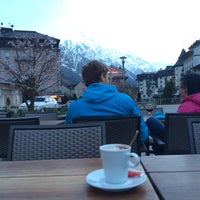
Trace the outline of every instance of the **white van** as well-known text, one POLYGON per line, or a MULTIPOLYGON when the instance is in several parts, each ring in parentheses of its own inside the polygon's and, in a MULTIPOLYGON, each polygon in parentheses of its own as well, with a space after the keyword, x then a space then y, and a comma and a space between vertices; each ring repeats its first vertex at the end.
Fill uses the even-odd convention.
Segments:
MULTIPOLYGON (((36 96, 35 98, 34 105, 34 109, 37 110, 43 110, 45 108, 56 108, 58 107, 58 103, 57 103, 56 99, 55 99, 50 96, 36 96)), ((20 108, 26 110, 27 110, 27 107, 25 102, 21 104, 20 103, 20 108)), ((28 103, 30 104, 30 100, 28 103)))

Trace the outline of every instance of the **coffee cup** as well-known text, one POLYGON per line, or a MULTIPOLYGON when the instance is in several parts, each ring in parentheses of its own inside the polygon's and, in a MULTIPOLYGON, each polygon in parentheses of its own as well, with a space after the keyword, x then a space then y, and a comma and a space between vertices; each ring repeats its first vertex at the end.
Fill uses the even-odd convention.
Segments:
POLYGON ((139 165, 140 160, 139 156, 135 153, 131 152, 131 147, 130 145, 122 144, 108 144, 100 146, 100 151, 101 159, 105 177, 105 181, 112 184, 117 184, 124 183, 129 180, 128 179, 128 168, 132 167, 133 168, 139 165))

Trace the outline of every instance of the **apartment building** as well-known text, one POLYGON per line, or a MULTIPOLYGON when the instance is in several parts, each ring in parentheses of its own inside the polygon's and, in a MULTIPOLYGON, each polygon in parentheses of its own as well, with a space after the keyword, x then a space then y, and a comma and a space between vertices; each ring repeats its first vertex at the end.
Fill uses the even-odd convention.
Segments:
POLYGON ((162 93, 165 86, 167 82, 174 78, 174 70, 172 66, 167 66, 165 70, 160 70, 157 72, 138 74, 137 76, 137 80, 138 90, 140 91, 142 100, 143 99, 147 99, 152 98, 159 96, 162 93))
MULTIPOLYGON (((45 73, 41 78, 45 82, 40 86, 44 88, 43 92, 38 95, 44 95, 48 93, 58 92, 60 86, 59 85, 60 81, 59 72, 60 63, 59 65, 59 44, 60 40, 34 31, 14 30, 13 26, 8 28, 6 27, 0 27, 0 107, 4 107, 6 103, 6 99, 9 98, 11 101, 11 106, 18 106, 22 101, 22 92, 19 87, 14 84, 13 77, 8 71, 8 67, 13 69, 17 69, 15 71, 16 74, 20 70, 24 70, 29 68, 31 70, 38 70, 36 71, 42 70, 42 62, 36 67, 33 63, 33 54, 36 54, 36 51, 39 51, 40 47, 36 50, 33 46, 31 53, 28 58, 24 53, 22 56, 22 52, 19 47, 17 52, 10 42, 18 41, 22 42, 26 40, 33 41, 39 40, 40 44, 47 40, 51 40, 51 44, 44 53, 45 54, 49 53, 52 58, 57 58, 57 60, 52 62, 51 70, 47 73, 45 73), (53 80, 56 84, 51 84, 53 80)), ((44 58, 40 58, 41 60, 44 58)))
POLYGON ((178 58, 176 63, 172 66, 167 66, 164 70, 160 70, 156 72, 138 74, 137 77, 137 82, 138 90, 140 91, 142 100, 143 99, 147 99, 160 96, 162 94, 167 82, 171 80, 174 82, 175 87, 175 91, 174 96, 178 96, 179 92, 179 82, 182 75, 183 74, 193 72, 200 73, 200 40, 197 40, 189 47, 187 52, 183 49, 180 54, 178 58))

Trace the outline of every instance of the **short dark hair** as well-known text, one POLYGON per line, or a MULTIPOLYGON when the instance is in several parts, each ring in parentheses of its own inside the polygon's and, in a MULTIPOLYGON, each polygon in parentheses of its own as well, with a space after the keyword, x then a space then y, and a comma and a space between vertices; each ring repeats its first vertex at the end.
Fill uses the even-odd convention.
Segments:
POLYGON ((182 84, 183 87, 187 89, 188 96, 189 95, 190 95, 200 92, 200 74, 194 73, 190 73, 183 75, 183 76, 180 80, 182 84))
POLYGON ((82 67, 82 77, 84 81, 86 86, 87 86, 93 83, 99 83, 101 81, 100 77, 103 72, 103 76, 107 76, 106 75, 108 71, 108 69, 106 65, 96 60, 93 60, 91 61, 87 64, 82 67))

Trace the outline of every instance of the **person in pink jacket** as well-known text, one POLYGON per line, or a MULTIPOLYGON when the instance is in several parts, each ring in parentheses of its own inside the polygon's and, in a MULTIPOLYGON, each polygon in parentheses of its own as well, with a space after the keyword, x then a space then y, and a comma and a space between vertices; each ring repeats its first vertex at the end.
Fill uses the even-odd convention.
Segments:
POLYGON ((200 112, 200 74, 192 73, 191 74, 187 74, 182 77, 180 81, 179 91, 180 97, 181 95, 182 102, 178 108, 177 112, 200 112))
MULTIPOLYGON (((182 101, 178 108, 177 112, 179 113, 188 112, 200 112, 200 74, 194 73, 187 74, 183 75, 184 76, 180 79, 179 92, 180 96, 182 101)), ((164 140, 164 131, 165 127, 163 123, 158 119, 154 117, 151 117, 146 120, 146 123, 150 132, 150 136, 152 132, 152 134, 157 136, 158 137, 162 140, 164 140)))

